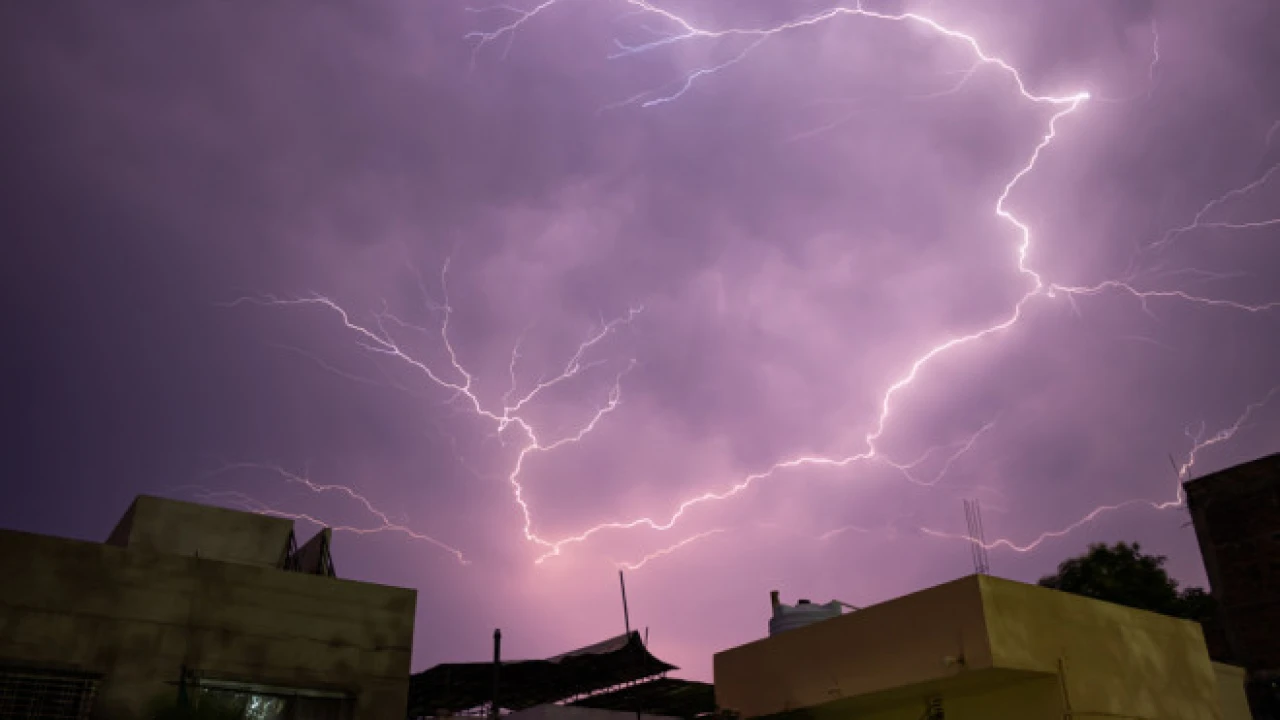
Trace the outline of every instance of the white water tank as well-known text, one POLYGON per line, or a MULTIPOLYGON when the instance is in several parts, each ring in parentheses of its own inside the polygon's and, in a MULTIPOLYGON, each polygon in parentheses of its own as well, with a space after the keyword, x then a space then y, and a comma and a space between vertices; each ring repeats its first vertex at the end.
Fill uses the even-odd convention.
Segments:
POLYGON ((801 599, 793 606, 780 603, 778 599, 778 594, 775 590, 771 595, 772 605, 772 615, 769 621, 769 635, 772 636, 782 632, 795 629, 840 616, 843 612, 843 604, 837 600, 824 604, 815 604, 806 599, 801 599))

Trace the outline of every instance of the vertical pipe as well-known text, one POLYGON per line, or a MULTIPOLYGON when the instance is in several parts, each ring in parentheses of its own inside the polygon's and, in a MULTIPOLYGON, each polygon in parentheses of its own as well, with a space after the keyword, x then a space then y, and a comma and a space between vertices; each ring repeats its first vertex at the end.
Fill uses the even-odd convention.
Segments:
POLYGON ((623 571, 619 569, 619 576, 624 616, 624 625, 628 638, 630 634, 629 615, 625 585, 625 581, 623 571))
POLYGON ((502 634, 500 629, 495 629, 493 636, 493 679, 491 703, 491 716, 496 720, 500 714, 499 697, 500 679, 501 657, 501 642, 502 634))

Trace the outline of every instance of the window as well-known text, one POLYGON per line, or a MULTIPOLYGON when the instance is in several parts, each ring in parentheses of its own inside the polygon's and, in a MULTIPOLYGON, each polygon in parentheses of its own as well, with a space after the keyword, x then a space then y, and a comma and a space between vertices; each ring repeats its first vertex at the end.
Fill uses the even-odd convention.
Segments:
POLYGON ((201 680, 198 701, 201 706, 210 705, 222 711, 217 715, 240 720, 350 720, 354 706, 354 698, 348 694, 237 683, 201 680))
POLYGON ((32 669, 20 669, 0 667, 0 720, 88 720, 97 683, 97 677, 84 674, 32 669))

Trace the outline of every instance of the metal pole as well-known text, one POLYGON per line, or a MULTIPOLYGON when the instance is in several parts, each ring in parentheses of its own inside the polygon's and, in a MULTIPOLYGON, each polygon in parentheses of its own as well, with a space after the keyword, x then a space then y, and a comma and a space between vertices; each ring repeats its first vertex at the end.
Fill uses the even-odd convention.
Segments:
POLYGON ((491 703, 491 717, 496 720, 500 714, 499 697, 500 679, 501 657, 501 642, 502 634, 500 629, 495 629, 493 636, 493 681, 491 703))
POLYGON ((629 614, 626 595, 625 582, 623 571, 619 569, 619 575, 622 599, 624 614, 624 624, 628 638, 630 634, 629 614))

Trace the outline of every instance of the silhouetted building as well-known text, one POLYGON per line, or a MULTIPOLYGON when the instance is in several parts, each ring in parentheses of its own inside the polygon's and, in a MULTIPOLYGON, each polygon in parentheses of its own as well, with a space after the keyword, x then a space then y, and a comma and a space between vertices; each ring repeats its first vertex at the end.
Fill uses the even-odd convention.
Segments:
POLYGON ((206 703, 227 706, 231 715, 258 720, 355 720, 403 717, 407 698, 416 591, 336 579, 329 549, 330 534, 327 528, 297 548, 291 520, 139 495, 104 544, 0 530, 0 718, 39 718, 46 720, 150 718, 163 705, 206 703))
POLYGON ((1218 605, 1217 621, 1206 626, 1206 639, 1233 662, 1248 668, 1251 699, 1259 716, 1279 717, 1280 684, 1280 452, 1199 478, 1185 484, 1187 500, 1214 598, 1218 605))
POLYGON ((492 717, 495 695, 498 709, 511 712, 502 716, 510 720, 690 720, 715 712, 714 689, 710 684, 664 677, 668 671, 679 669, 653 656, 637 631, 631 632, 548 659, 501 661, 495 677, 493 662, 445 663, 413 675, 410 682, 409 718, 492 717))

